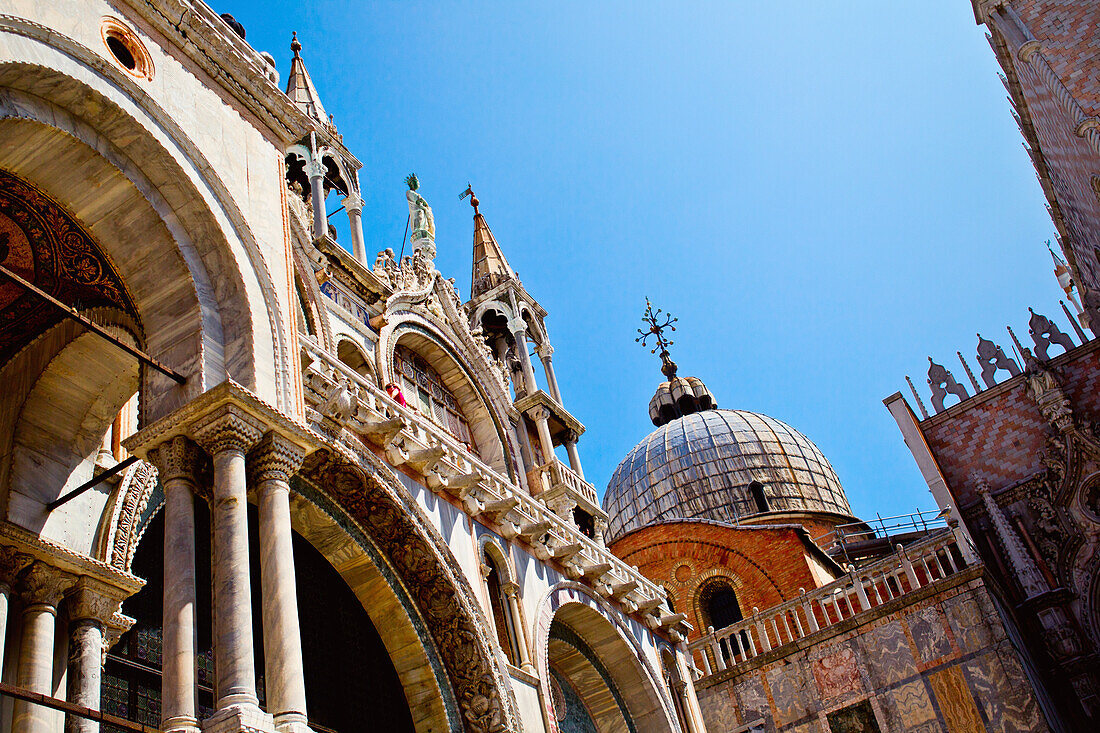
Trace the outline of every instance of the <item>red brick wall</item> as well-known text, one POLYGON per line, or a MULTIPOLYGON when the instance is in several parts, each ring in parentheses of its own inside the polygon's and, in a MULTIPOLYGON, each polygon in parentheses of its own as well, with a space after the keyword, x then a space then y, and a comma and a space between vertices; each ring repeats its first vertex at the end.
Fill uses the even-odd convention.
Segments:
MULTIPOLYGON (((1040 453, 1044 448, 1049 429, 1034 403, 1027 397, 1022 377, 1017 377, 921 423, 921 430, 960 506, 976 500, 970 475, 977 471, 996 489, 1019 482, 1041 470, 1040 453)), ((1078 421, 1092 421, 1100 415, 1100 342, 1094 341, 1052 360, 1054 367, 1061 372, 1063 383, 1078 421)))
POLYGON ((762 610, 797 596, 800 588, 809 590, 817 586, 807 564, 806 545, 794 528, 739 528, 699 522, 677 522, 650 526, 624 536, 611 545, 610 549, 627 563, 638 566, 644 575, 669 590, 676 611, 686 613, 694 629, 691 639, 695 639, 706 632, 706 620, 699 615, 698 596, 705 582, 716 576, 730 577, 743 615, 751 615, 753 606, 762 610))
POLYGON ((1044 51, 1052 67, 1089 115, 1100 115, 1100 13, 1100 4, 1092 0, 1012 0, 1011 5, 1035 37, 1043 41, 1044 51))

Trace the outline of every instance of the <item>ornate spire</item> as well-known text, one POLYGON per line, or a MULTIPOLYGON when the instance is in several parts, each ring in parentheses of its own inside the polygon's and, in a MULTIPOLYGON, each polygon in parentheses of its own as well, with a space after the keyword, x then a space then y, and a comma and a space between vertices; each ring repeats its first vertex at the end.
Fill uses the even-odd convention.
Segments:
POLYGON ((677 364, 671 359, 668 349, 674 342, 666 336, 665 331, 674 331, 677 319, 659 309, 655 311, 647 297, 645 314, 642 319, 648 329, 638 329, 639 336, 635 339, 654 354, 659 353, 662 363, 661 370, 668 380, 660 384, 650 403, 649 411, 652 422, 658 427, 691 413, 716 408, 716 402, 704 383, 696 377, 681 378, 677 376, 677 364), (652 337, 656 340, 652 347, 646 342, 652 337))
POLYGON ((291 49, 293 53, 291 68, 287 82, 286 94, 296 105, 313 118, 327 125, 332 124, 320 100, 319 95, 307 71, 303 60, 300 55, 302 47, 294 32, 292 36, 291 49))
POLYGON ((994 532, 1014 573, 1021 584, 1027 598, 1032 598, 1041 594, 1049 589, 1035 562, 1029 554, 1004 513, 993 497, 988 483, 983 477, 973 477, 977 490, 993 526, 994 532))
POLYGON ((471 298, 475 298, 509 279, 517 279, 515 273, 511 268, 484 218, 479 211, 479 201, 469 185, 461 195, 460 199, 470 198, 470 203, 474 210, 473 262, 472 272, 471 298))

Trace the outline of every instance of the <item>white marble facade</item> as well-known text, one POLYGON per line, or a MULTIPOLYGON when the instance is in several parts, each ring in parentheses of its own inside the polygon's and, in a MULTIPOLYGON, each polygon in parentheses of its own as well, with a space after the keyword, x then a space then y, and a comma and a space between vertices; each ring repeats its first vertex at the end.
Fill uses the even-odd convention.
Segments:
MULTIPOLYGON (((291 538, 296 532, 320 552, 350 587, 374 623, 399 678, 417 731, 556 731, 556 711, 549 680, 552 628, 567 627, 609 689, 606 730, 702 732, 684 649, 685 619, 668 608, 661 589, 610 554, 602 540, 606 520, 580 467, 577 441, 584 427, 563 407, 541 309, 512 275, 465 304, 423 247, 411 258, 370 268, 362 251, 358 163, 326 118, 296 47, 293 100, 281 90, 270 65, 205 4, 186 0, 9 0, 0 13, 0 167, 42 193, 76 221, 116 270, 133 303, 131 313, 97 313, 110 330, 182 377, 181 384, 64 322, 27 337, 0 372, 0 502, 0 638, 3 681, 24 697, 0 696, 0 732, 95 731, 104 655, 130 625, 120 605, 143 585, 130 569, 141 542, 164 543, 161 731, 306 731, 310 715, 301 653, 311 634, 299 625, 291 538), (194 498, 209 503, 212 523, 215 707, 204 717, 196 703, 196 567, 212 558, 196 556, 194 498), (401 404, 390 392, 399 346, 423 361, 440 384, 435 402, 401 404), (331 239, 310 203, 327 185, 336 169, 351 221, 355 256, 331 239), (47 506, 130 454, 141 460, 63 506, 47 506), (255 505, 260 533, 259 588, 251 582, 247 505, 255 505), (505 314, 507 331, 487 333, 480 319, 489 311, 505 314), (142 537, 152 512, 164 512, 164 537, 142 537), (137 432, 116 418, 137 393, 137 432), (265 659, 265 689, 256 689, 257 650, 265 659), (538 379, 528 354, 529 341, 542 361, 538 379), (259 594, 262 618, 253 624, 251 597, 259 594), (107 42, 126 44, 134 68, 107 42), (556 444, 569 453, 567 464, 553 456, 556 444), (489 572, 501 597, 490 598, 489 572), (288 164, 303 177, 288 183, 288 164)), ((437 247, 466 247, 468 232, 439 232, 437 247)), ((485 246, 492 234, 479 217, 475 239, 485 246)))

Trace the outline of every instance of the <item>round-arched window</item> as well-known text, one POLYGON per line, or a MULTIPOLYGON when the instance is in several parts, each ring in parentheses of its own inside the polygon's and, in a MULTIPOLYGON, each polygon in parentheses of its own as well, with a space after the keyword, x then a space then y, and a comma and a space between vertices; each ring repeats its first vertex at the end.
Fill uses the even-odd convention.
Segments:
POLYGON ((724 628, 742 620, 743 616, 736 594, 731 584, 723 579, 709 582, 703 590, 700 597, 701 609, 708 625, 716 629, 724 628))
POLYGON ((469 425, 453 393, 447 389, 438 373, 421 357, 405 346, 399 344, 394 351, 394 377, 404 396, 408 406, 442 427, 477 455, 477 449, 469 425))

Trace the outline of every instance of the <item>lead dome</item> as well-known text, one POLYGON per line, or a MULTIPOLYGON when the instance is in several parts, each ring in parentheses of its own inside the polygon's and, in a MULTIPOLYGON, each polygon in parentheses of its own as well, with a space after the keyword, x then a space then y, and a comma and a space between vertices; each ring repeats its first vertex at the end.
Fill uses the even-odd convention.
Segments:
POLYGON ((672 420, 658 427, 629 452, 613 473, 602 503, 609 516, 608 537, 609 543, 631 530, 659 521, 671 519, 707 519, 734 524, 763 512, 754 491, 762 490, 769 512, 809 512, 854 517, 837 475, 821 451, 806 436, 777 419, 747 410, 705 409, 672 420))

